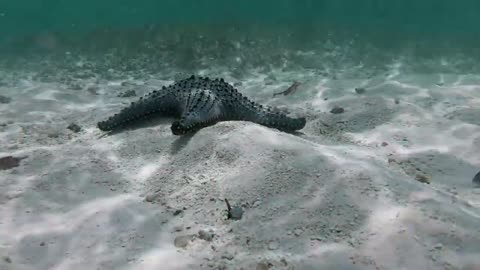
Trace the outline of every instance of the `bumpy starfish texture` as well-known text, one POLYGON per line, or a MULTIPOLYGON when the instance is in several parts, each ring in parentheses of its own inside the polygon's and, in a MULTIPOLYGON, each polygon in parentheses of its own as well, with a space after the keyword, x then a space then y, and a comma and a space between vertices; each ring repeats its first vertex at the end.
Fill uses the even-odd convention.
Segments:
POLYGON ((113 131, 124 127, 133 122, 143 118, 156 115, 176 118, 171 127, 172 133, 176 135, 180 135, 213 125, 221 121, 248 121, 287 132, 299 130, 304 128, 306 121, 305 117, 293 118, 279 112, 275 112, 270 109, 251 101, 222 79, 211 79, 207 77, 200 77, 193 76, 158 90, 154 91, 141 98, 136 102, 132 102, 129 107, 125 108, 118 113, 97 124, 98 128, 103 131, 113 131))

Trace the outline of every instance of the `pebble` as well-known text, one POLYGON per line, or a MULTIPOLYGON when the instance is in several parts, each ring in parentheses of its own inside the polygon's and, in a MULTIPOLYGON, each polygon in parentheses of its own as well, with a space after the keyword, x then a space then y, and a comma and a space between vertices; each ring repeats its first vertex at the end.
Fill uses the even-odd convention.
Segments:
POLYGON ((200 230, 199 230, 198 234, 200 239, 207 241, 212 241, 214 236, 214 233, 212 231, 200 230))
POLYGON ((185 248, 189 243, 189 242, 193 240, 193 236, 191 235, 183 235, 181 236, 177 236, 174 241, 174 245, 179 248, 185 248))
POLYGON ((229 260, 233 260, 234 256, 233 254, 227 251, 228 252, 224 252, 222 255, 222 258, 225 259, 229 260))
POLYGON ((382 142, 381 146, 384 147, 388 146, 389 144, 386 142, 382 142))
POLYGON ((47 137, 52 138, 56 138, 60 137, 60 132, 56 130, 51 129, 51 130, 46 131, 46 133, 47 137))
POLYGON ((317 237, 311 237, 311 240, 314 241, 321 241, 319 242, 324 241, 323 237, 319 236, 317 237))
POLYGON ((231 209, 230 214, 230 219, 236 220, 240 220, 242 218, 243 214, 243 210, 242 208, 237 206, 233 206, 231 209))
POLYGON ((433 248, 439 250, 443 248, 443 245, 440 243, 436 244, 433 248))
POLYGON ((254 208, 258 207, 258 205, 259 207, 262 202, 259 200, 258 200, 254 202, 253 207, 254 208))
POLYGON ((422 183, 430 184, 430 179, 424 175, 422 174, 418 174, 415 176, 415 180, 416 180, 422 183))
POLYGON ((366 89, 364 88, 355 88, 355 92, 358 94, 362 94, 366 92, 366 89))
POLYGON ((72 123, 66 128, 72 131, 77 133, 81 131, 81 127, 78 125, 74 123, 72 123))
POLYGON ((10 257, 8 256, 4 256, 3 259, 6 263, 12 263, 12 261, 10 257))
POLYGON ((1 95, 0 96, 0 103, 3 104, 7 104, 11 102, 11 98, 1 95))
POLYGON ((148 202, 153 202, 155 200, 156 196, 156 194, 154 193, 152 194, 150 194, 145 197, 145 201, 148 202))
POLYGON ((172 214, 175 216, 176 216, 182 213, 184 211, 180 209, 176 209, 178 210, 174 210, 176 211, 172 214))
POLYGON ((256 269, 257 270, 269 270, 269 268, 268 264, 264 262, 261 262, 257 264, 256 269))
POLYGON ((275 241, 271 241, 268 245, 268 249, 271 250, 275 250, 279 248, 279 243, 275 241))
POLYGON ((303 230, 301 229, 295 229, 294 232, 295 236, 300 236, 303 232, 303 230))
POLYGON ((27 157, 20 157, 6 156, 0 158, 0 170, 7 170, 12 168, 17 167, 20 165, 20 161, 27 157))
POLYGON ((178 232, 183 231, 183 226, 181 225, 176 225, 178 226, 174 226, 174 228, 173 228, 175 232, 178 232))
POLYGON ((339 114, 344 113, 345 109, 344 111, 344 108, 340 107, 334 107, 330 112, 330 113, 335 114, 339 114))

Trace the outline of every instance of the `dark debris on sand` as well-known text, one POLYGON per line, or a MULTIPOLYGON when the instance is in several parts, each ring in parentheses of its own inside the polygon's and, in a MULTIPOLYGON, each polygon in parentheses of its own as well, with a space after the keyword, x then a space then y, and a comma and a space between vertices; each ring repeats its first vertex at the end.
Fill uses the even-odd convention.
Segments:
POLYGON ((25 157, 20 157, 6 156, 0 158, 0 170, 7 170, 19 166, 21 160, 27 158, 25 157))
POLYGON ((339 114, 344 113, 345 109, 344 111, 344 108, 336 106, 330 111, 332 114, 339 114))
POLYGON ((12 99, 8 97, 1 95, 0 96, 0 103, 2 104, 6 104, 10 103, 12 99))
POLYGON ((76 133, 80 132, 82 130, 80 126, 74 123, 72 123, 66 128, 76 133))

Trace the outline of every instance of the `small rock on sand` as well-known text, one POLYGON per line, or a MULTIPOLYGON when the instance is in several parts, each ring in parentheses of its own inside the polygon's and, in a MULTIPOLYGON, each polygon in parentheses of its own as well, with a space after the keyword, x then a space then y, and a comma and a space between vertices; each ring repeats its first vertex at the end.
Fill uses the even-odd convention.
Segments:
POLYGON ((214 236, 214 233, 213 232, 209 230, 210 231, 204 230, 200 230, 198 233, 200 239, 207 241, 212 241, 214 236))
POLYGON ((0 96, 0 104, 6 104, 11 102, 11 98, 1 95, 0 96))
POLYGON ((355 88, 355 92, 358 94, 362 94, 366 92, 366 89, 361 87, 357 88, 355 88))
POLYGON ((344 111, 344 108, 336 106, 335 108, 334 106, 333 110, 332 108, 330 112, 333 114, 339 114, 344 113, 345 109, 344 111))
POLYGON ((19 157, 21 158, 10 156, 0 157, 0 170, 7 170, 19 166, 21 160, 27 158, 25 157, 19 157))
POLYGON ((276 241, 271 241, 268 245, 268 249, 271 250, 275 250, 279 248, 279 243, 276 241))
POLYGON ((180 235, 182 236, 177 236, 174 241, 174 245, 179 248, 185 248, 194 238, 194 236, 192 235, 180 235))
POLYGON ((77 133, 81 131, 81 127, 78 125, 74 123, 71 123, 67 128, 72 131, 77 133))
POLYGON ((426 176, 422 174, 417 174, 415 178, 415 180, 416 180, 422 183, 430 184, 430 179, 426 176))

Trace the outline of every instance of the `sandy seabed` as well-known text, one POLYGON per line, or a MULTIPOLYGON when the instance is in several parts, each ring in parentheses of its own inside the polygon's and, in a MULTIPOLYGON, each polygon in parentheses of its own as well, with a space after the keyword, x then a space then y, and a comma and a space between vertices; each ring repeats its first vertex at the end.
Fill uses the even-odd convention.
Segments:
POLYGON ((25 157, 17 167, 0 171, 0 270, 123 269, 384 269, 480 269, 480 191, 471 181, 480 168, 480 76, 437 74, 404 74, 393 71, 364 78, 333 78, 305 73, 279 72, 272 74, 254 73, 240 83, 222 72, 216 74, 237 85, 240 92, 261 103, 284 108, 295 114, 307 116, 308 122, 301 134, 288 134, 247 122, 224 122, 201 130, 192 136, 178 137, 171 134, 169 121, 144 125, 107 136, 96 128, 96 123, 115 113, 132 101, 158 87, 172 83, 173 79, 151 76, 145 79, 103 80, 91 85, 88 80, 74 90, 59 82, 38 82, 29 75, 13 74, 9 83, 0 87, 0 94, 12 100, 0 105, 0 156, 25 157), (244 211, 240 220, 226 219, 225 198, 244 211), (272 97, 273 93, 285 90, 294 79, 303 83, 297 92, 289 96, 272 97), (135 90, 136 96, 118 97, 127 90, 135 90), (82 128, 78 133, 67 128, 72 122, 82 128), (329 111, 336 106, 344 108, 344 113, 334 114, 329 111), (355 87, 364 87, 366 92, 358 94, 355 87))

